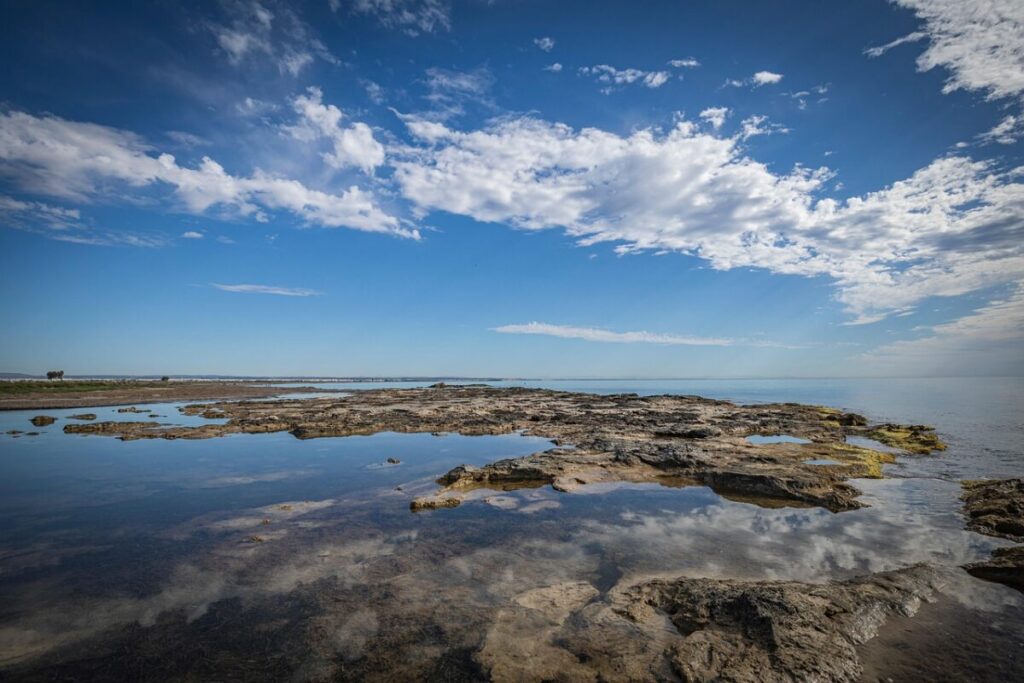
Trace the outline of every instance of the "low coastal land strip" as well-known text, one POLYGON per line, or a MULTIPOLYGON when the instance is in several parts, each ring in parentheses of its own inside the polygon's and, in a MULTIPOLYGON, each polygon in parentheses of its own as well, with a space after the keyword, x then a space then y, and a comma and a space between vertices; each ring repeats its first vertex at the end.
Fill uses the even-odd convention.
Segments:
POLYGON ((20 380, 16 381, 0 381, 0 410, 39 410, 170 402, 263 398, 290 393, 324 391, 310 387, 297 387, 285 388, 272 386, 264 382, 242 381, 189 381, 85 380, 39 381, 20 380))

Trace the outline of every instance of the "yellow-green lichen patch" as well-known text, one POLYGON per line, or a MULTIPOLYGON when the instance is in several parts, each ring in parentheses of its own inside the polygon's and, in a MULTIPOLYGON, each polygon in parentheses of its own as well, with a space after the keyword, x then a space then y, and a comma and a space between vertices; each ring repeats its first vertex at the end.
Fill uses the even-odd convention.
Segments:
POLYGON ((940 440, 935 432, 934 428, 922 425, 905 425, 883 424, 865 432, 864 436, 874 439, 886 445, 903 450, 909 453, 926 454, 936 450, 945 450, 947 445, 940 440))
POLYGON ((895 455, 845 443, 821 444, 828 449, 826 457, 837 461, 854 468, 853 476, 864 478, 882 478, 882 465, 894 463, 896 459, 895 455))

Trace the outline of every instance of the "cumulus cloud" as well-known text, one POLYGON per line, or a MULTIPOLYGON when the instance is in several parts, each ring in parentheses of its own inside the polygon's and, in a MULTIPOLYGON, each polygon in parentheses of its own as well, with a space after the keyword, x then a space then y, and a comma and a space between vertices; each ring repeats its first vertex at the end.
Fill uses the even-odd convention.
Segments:
POLYGON ((540 335, 607 343, 645 343, 669 345, 726 346, 732 344, 732 340, 719 338, 708 338, 651 333, 643 331, 629 332, 615 332, 596 328, 578 327, 533 322, 525 324, 513 324, 492 328, 496 333, 540 335))
POLYGON ((752 77, 752 83, 756 86, 775 84, 779 83, 783 78, 782 74, 775 73, 768 71, 758 71, 752 77))
POLYGON ((266 219, 265 211, 287 210, 311 224, 327 227, 342 227, 418 238, 418 233, 402 226, 400 221, 377 206, 373 194, 354 185, 336 194, 310 188, 296 180, 274 176, 258 170, 247 176, 231 175, 213 159, 205 156, 195 169, 179 165, 173 155, 156 153, 138 136, 129 132, 96 124, 75 122, 52 116, 37 116, 13 110, 0 115, 0 176, 11 178, 23 191, 85 202, 123 192, 168 187, 172 189, 180 208, 191 213, 200 214, 213 207, 230 210, 241 216, 266 219))
POLYGON ((917 66, 922 72, 941 66, 950 72, 943 91, 947 93, 960 89, 984 92, 988 98, 1019 97, 1024 91, 1024 4, 1017 0, 891 0, 897 4, 913 11, 924 23, 923 30, 910 34, 876 50, 881 54, 890 47, 926 36, 929 42, 928 48, 917 58, 917 66))
POLYGON ((592 128, 579 130, 529 117, 501 119, 483 129, 465 132, 406 116, 409 132, 423 145, 411 147, 393 162, 398 187, 420 214, 440 210, 529 230, 561 228, 585 245, 611 241, 619 253, 647 250, 677 251, 701 257, 718 269, 757 267, 784 274, 832 277, 837 286, 837 297, 861 324, 877 320, 929 296, 951 296, 1024 278, 1024 169, 999 170, 993 164, 959 157, 941 158, 907 178, 879 191, 843 201, 818 198, 833 175, 826 169, 796 167, 787 173, 777 173, 746 155, 742 142, 755 130, 764 131, 764 119, 749 120, 739 133, 727 138, 701 132, 695 124, 682 120, 667 134, 649 128, 624 136, 592 128))
POLYGON ((696 59, 692 57, 681 59, 673 59, 668 62, 669 65, 675 68, 695 68, 700 66, 700 62, 696 59))
MULTIPOLYGON (((665 84, 672 75, 665 71, 647 71, 633 68, 619 69, 606 64, 600 64, 589 67, 582 67, 578 70, 580 74, 594 77, 597 81, 612 86, 617 86, 638 83, 650 88, 657 88, 665 84)), ((611 87, 605 89, 606 92, 610 91, 611 87)))
POLYGON ((555 73, 560 73, 563 69, 563 64, 556 62, 544 67, 544 70, 549 71, 555 73))
POLYGON ((784 75, 768 71, 758 71, 750 77, 745 79, 727 79, 724 85, 732 87, 744 87, 748 86, 755 88, 767 85, 771 85, 780 83, 784 75))
POLYGON ((300 288, 289 288, 274 286, 251 284, 240 284, 230 285, 226 284, 212 283, 211 286, 217 289, 224 291, 238 293, 263 294, 293 297, 306 297, 323 295, 323 293, 315 290, 300 288))
POLYGON ((707 108, 700 112, 699 117, 711 125, 716 130, 721 128, 730 112, 729 108, 725 107, 712 107, 707 108))
POLYGON ((220 51, 232 65, 239 65, 247 61, 261 57, 272 61, 281 73, 296 76, 308 65, 318 58, 333 64, 339 63, 337 59, 313 33, 312 29, 288 6, 268 0, 255 1, 231 0, 220 0, 221 20, 207 23, 206 27, 214 37, 220 51))
POLYGON ((204 234, 200 232, 196 231, 186 231, 180 236, 185 239, 199 240, 204 238, 204 234))
POLYGON ((369 126, 361 122, 355 122, 346 127, 342 125, 343 114, 336 106, 323 104, 321 89, 311 86, 305 95, 301 95, 293 99, 293 108, 300 116, 300 122, 285 129, 296 139, 311 141, 323 138, 332 144, 333 150, 322 155, 325 162, 333 168, 340 169, 352 166, 359 168, 365 173, 372 174, 375 168, 384 163, 385 153, 383 145, 376 141, 369 126))
POLYGON ((543 51, 549 52, 555 47, 555 42, 552 38, 548 37, 543 37, 539 38, 535 38, 533 41, 536 46, 543 51))
MULTIPOLYGON (((450 4, 442 0, 353 0, 352 7, 355 12, 374 16, 380 24, 388 28, 398 29, 412 36, 442 30, 451 30, 450 4)), ((336 11, 341 5, 332 1, 331 8, 336 11)))

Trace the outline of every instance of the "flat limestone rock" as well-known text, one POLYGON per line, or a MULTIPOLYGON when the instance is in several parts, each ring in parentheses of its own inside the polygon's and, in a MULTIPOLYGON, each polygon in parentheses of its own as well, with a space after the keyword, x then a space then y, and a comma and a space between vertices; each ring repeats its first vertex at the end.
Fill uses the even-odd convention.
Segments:
POLYGON ((550 439, 559 447, 525 457, 499 461, 480 468, 459 466, 437 480, 443 489, 410 502, 413 511, 457 506, 476 487, 496 490, 548 486, 567 493, 588 484, 614 482, 654 482, 672 485, 705 485, 726 496, 782 504, 820 506, 836 512, 863 507, 849 478, 880 477, 883 463, 894 461, 894 455, 846 443, 846 436, 875 435, 899 442, 906 451, 924 452, 943 447, 932 429, 924 426, 870 425, 864 417, 826 407, 788 403, 745 406, 692 396, 597 395, 537 389, 439 385, 431 388, 358 391, 347 397, 261 401, 239 401, 187 406, 181 410, 186 415, 219 417, 224 422, 190 427, 137 422, 105 423, 95 429, 76 429, 72 432, 110 435, 122 438, 202 439, 241 433, 288 432, 300 439, 365 435, 381 432, 487 435, 518 433, 550 439), (791 435, 809 443, 752 444, 746 438, 753 435, 791 435), (823 459, 837 464, 821 466, 823 459))
POLYGON ((742 683, 811 681, 852 683, 863 673, 856 647, 874 637, 890 616, 913 616, 923 601, 930 600, 939 586, 934 570, 920 566, 824 584, 691 578, 653 579, 614 588, 603 597, 589 584, 565 583, 517 595, 510 606, 500 610, 476 658, 496 681, 546 680, 569 681, 632 680, 732 681, 742 683))

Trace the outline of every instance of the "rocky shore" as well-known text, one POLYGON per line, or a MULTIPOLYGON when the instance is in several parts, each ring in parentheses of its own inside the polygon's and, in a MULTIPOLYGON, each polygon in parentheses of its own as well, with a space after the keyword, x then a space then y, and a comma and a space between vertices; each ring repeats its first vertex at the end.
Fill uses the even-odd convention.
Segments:
POLYGON ((288 432, 301 439, 373 434, 379 432, 456 432, 467 436, 518 432, 551 439, 558 447, 524 457, 499 461, 480 468, 461 465, 439 478, 440 491, 410 501, 412 510, 455 507, 475 488, 503 489, 548 486, 565 492, 586 484, 620 481, 705 485, 726 496, 774 504, 811 505, 838 511, 860 508, 859 491, 846 482, 852 478, 881 476, 881 464, 894 461, 894 454, 846 443, 846 436, 866 437, 911 454, 945 448, 930 426, 870 425, 863 416, 824 407, 786 403, 745 406, 692 396, 595 395, 537 389, 438 385, 428 388, 360 391, 349 397, 264 401, 237 401, 185 407, 184 413, 227 421, 195 427, 174 427, 145 422, 106 422, 65 425, 67 433, 114 435, 125 440, 146 438, 199 439, 242 433, 288 432), (805 439, 807 443, 750 443, 747 436, 783 435, 805 439))
MULTIPOLYGON (((1020 543, 1024 543, 1024 479, 1013 479, 969 481, 962 482, 964 492, 962 498, 968 528, 983 534, 1006 539, 1020 543)), ((1024 591, 1024 545, 997 548, 988 560, 967 564, 965 570, 979 578, 1000 582, 1024 591)))

